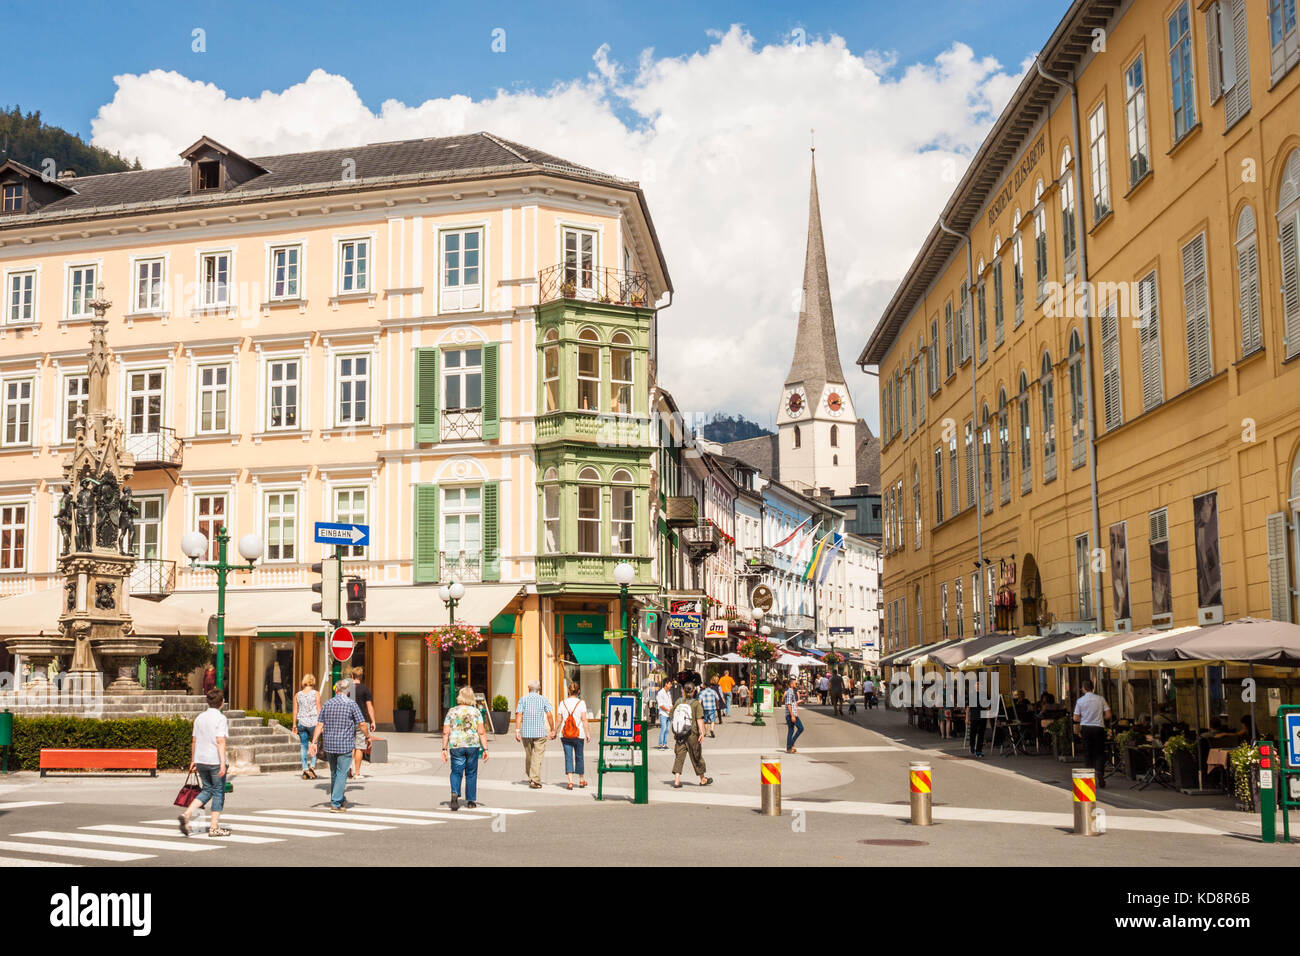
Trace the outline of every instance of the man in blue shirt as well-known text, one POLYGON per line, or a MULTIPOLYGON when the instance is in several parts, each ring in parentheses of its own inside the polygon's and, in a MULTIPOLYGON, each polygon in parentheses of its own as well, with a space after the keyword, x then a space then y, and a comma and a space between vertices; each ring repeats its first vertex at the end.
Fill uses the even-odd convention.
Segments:
POLYGON ((531 789, 542 789, 541 777, 542 761, 547 740, 556 738, 555 723, 552 705, 540 692, 541 682, 535 679, 528 683, 529 693, 519 699, 516 710, 516 740, 522 742, 524 750, 525 767, 531 789))
POLYGON ((321 742, 330 768, 331 778, 331 812, 342 812, 346 809, 344 798, 347 777, 351 764, 355 740, 359 729, 368 743, 372 740, 372 731, 354 700, 348 694, 351 684, 351 680, 343 679, 334 684, 334 695, 322 706, 308 754, 315 757, 321 742))

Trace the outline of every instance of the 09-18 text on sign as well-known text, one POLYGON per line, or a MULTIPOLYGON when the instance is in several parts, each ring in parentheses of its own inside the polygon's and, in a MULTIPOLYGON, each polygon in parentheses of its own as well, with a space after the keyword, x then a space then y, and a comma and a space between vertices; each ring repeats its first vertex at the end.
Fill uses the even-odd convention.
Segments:
POLYGON ((635 698, 624 696, 608 696, 606 700, 607 715, 606 722, 606 739, 632 740, 634 735, 633 721, 635 706, 635 698))

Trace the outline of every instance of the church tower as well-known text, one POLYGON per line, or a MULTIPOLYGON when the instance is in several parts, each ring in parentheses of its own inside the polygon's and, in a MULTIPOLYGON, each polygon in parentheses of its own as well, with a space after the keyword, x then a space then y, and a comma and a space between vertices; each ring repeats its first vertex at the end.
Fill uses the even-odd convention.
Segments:
POLYGON ((814 155, 812 168, 807 243, 801 303, 793 361, 783 389, 777 417, 779 449, 779 480, 785 483, 797 482, 816 488, 830 487, 835 494, 847 494, 856 483, 857 417, 840 363, 831 299, 821 221, 814 155))

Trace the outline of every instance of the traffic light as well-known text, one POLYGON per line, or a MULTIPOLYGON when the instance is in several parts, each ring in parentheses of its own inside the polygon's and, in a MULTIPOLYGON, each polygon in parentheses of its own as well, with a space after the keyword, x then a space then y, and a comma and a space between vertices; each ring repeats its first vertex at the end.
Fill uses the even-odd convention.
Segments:
POLYGON ((346 603, 347 619, 352 623, 358 623, 364 620, 366 615, 366 583, 364 579, 357 577, 349 577, 346 582, 346 603))
POLYGON ((312 611, 320 614, 322 620, 336 622, 340 621, 340 597, 341 563, 339 557, 326 557, 321 562, 310 565, 312 573, 320 575, 320 581, 312 585, 312 591, 321 595, 321 601, 312 604, 312 611))

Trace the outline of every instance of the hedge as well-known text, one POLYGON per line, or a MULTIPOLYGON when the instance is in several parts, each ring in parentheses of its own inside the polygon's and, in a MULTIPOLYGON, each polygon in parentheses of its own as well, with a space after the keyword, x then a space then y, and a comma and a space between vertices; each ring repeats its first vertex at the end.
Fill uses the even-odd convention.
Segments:
POLYGON ((69 716, 29 717, 15 716, 11 768, 22 770, 38 770, 40 749, 157 749, 159 769, 187 769, 191 755, 192 721, 183 717, 161 718, 99 719, 69 716))
POLYGON ((248 716, 263 719, 264 726, 269 726, 269 721, 275 721, 279 723, 287 729, 293 730, 292 724, 293 720, 291 713, 285 712, 266 711, 258 710, 245 710, 244 713, 248 716))

